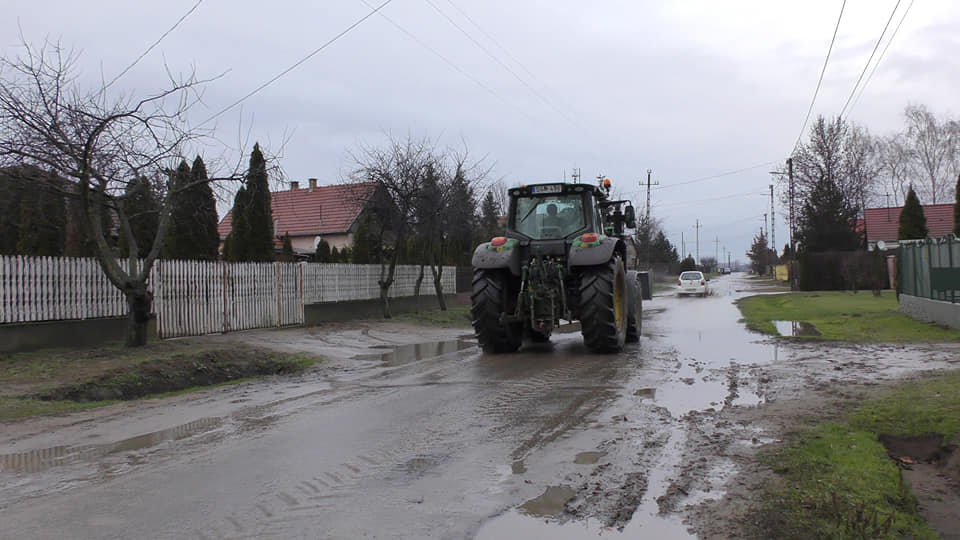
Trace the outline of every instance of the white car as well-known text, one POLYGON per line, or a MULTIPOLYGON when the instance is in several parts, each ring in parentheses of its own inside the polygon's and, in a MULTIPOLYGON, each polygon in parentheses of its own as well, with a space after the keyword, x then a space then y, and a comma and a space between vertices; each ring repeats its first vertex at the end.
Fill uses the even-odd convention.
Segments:
POLYGON ((681 273, 678 279, 678 284, 677 295, 680 296, 694 294, 702 297, 706 296, 708 292, 706 279, 702 272, 698 271, 688 271, 681 273))

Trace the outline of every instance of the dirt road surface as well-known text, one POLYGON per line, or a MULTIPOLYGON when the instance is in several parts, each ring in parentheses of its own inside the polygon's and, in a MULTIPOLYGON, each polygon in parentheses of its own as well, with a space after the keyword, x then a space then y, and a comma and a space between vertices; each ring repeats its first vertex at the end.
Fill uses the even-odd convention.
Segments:
POLYGON ((644 304, 644 338, 618 355, 593 355, 583 347, 579 331, 555 335, 551 344, 527 346, 517 354, 483 356, 468 331, 379 323, 329 324, 315 328, 249 332, 203 339, 240 340, 278 349, 322 354, 332 359, 304 374, 206 390, 173 398, 122 404, 75 414, 0 425, 0 538, 581 538, 589 536, 671 538, 728 536, 735 533, 759 471, 751 458, 758 447, 775 440, 799 415, 864 395, 871 387, 919 373, 958 367, 957 346, 832 345, 780 342, 745 331, 732 300, 749 293, 750 281, 737 274, 712 280, 713 294, 706 298, 656 297, 644 304))

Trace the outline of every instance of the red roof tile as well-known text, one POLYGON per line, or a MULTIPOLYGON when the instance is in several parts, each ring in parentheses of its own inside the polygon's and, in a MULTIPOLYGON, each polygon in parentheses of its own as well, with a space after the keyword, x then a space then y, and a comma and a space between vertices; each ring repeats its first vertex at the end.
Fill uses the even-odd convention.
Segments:
MULTIPOLYGON (((880 240, 887 242, 896 241, 898 236, 899 218, 902 207, 893 207, 889 208, 866 208, 866 219, 868 242, 876 242, 880 240)), ((953 204, 939 204, 937 205, 922 205, 923 211, 927 221, 928 234, 930 238, 943 237, 953 232, 953 204)))
MULTIPOLYGON (((373 194, 376 183, 370 183, 346 184, 294 189, 271 193, 271 204, 273 216, 279 235, 289 233, 291 237, 298 236, 313 236, 348 232, 363 208, 363 202, 373 194)), ((218 231, 221 238, 225 238, 230 232, 232 223, 232 209, 219 224, 218 231)))

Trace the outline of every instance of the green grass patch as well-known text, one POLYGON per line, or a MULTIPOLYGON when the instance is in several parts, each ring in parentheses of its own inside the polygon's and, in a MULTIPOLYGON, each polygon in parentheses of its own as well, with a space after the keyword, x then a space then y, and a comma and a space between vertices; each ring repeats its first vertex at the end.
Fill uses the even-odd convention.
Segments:
POLYGON ((781 477, 784 486, 766 493, 760 523, 764 537, 789 538, 938 538, 917 512, 917 502, 901 479, 896 465, 887 455, 886 450, 878 441, 874 433, 852 429, 847 425, 827 423, 800 434, 796 445, 764 457, 781 477))
POLYGON ((773 320, 800 321, 812 323, 822 335, 818 336, 805 336, 801 339, 817 339, 862 342, 899 342, 954 341, 960 340, 960 331, 916 320, 897 312, 898 305, 894 291, 885 291, 880 297, 868 292, 855 293, 839 291, 803 292, 746 297, 737 301, 747 327, 752 330, 778 336, 773 320))
POLYGON ((113 404, 117 401, 87 402, 83 403, 68 401, 46 401, 31 397, 19 396, 0 396, 0 422, 41 415, 59 414, 78 411, 113 404))
POLYGON ((879 434, 884 434, 902 437, 917 437, 932 434, 942 435, 945 444, 960 444, 960 370, 934 379, 907 383, 877 399, 865 403, 851 414, 849 422, 853 427, 879 434))
POLYGON ((850 412, 842 422, 825 423, 793 434, 794 444, 765 453, 761 458, 781 476, 779 486, 769 488, 765 494, 763 508, 758 517, 764 537, 813 538, 937 538, 935 534, 918 513, 916 500, 902 481, 897 466, 879 441, 881 435, 900 437, 939 436, 944 442, 957 441, 960 430, 960 370, 942 376, 903 384, 863 404, 850 412))
POLYGON ((395 315, 392 320, 430 326, 456 328, 471 328, 470 306, 453 302, 449 302, 445 312, 439 309, 425 310, 395 315))

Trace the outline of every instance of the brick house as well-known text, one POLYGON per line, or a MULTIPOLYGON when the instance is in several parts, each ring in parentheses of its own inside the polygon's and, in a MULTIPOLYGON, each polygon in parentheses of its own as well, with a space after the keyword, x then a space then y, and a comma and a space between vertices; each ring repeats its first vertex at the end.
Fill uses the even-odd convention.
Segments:
MULTIPOLYGON (((291 182, 288 190, 271 192, 271 205, 274 222, 274 243, 277 250, 281 250, 283 234, 289 234, 294 251, 298 256, 308 256, 314 254, 321 239, 326 240, 330 247, 340 249, 353 246, 354 236, 364 209, 376 190, 376 182, 319 186, 316 178, 310 178, 306 188, 301 188, 299 182, 291 182)), ((231 230, 232 210, 220 222, 218 229, 222 244, 231 230)))

